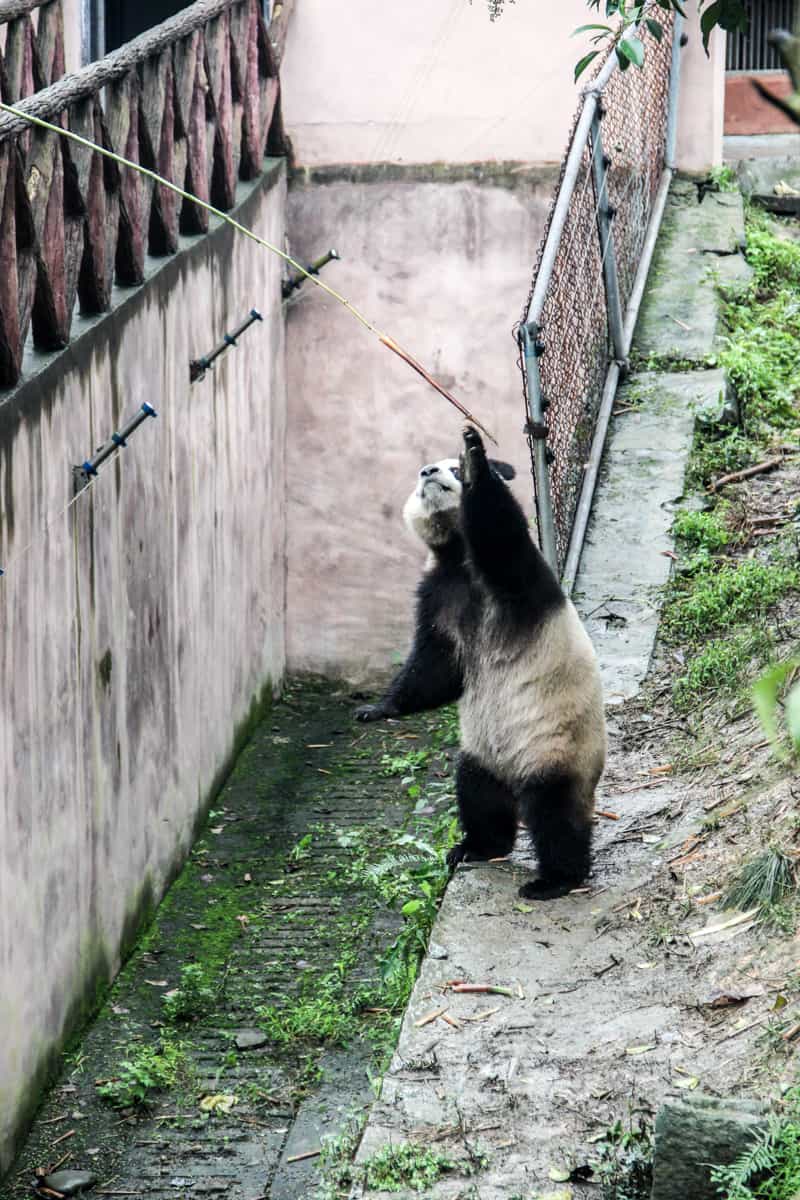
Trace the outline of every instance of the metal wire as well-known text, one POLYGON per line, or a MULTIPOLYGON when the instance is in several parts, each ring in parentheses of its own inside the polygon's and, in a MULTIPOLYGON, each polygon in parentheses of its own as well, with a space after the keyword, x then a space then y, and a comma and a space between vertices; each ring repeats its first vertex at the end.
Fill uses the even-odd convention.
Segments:
MULTIPOLYGON (((608 329, 601 246, 597 220, 598 202, 592 172, 592 138, 587 140, 559 243, 540 322, 544 351, 539 360, 542 390, 547 403, 547 443, 552 455, 550 479, 559 569, 563 568, 607 371, 613 355, 608 329)), ((613 217, 613 244, 623 313, 627 308, 664 164, 672 41, 672 20, 665 20, 662 42, 641 30, 647 50, 643 69, 614 70, 602 93, 601 128, 604 153, 608 160, 607 189, 613 217)), ((551 234, 553 207, 547 221, 522 319, 528 311, 544 251, 551 234)), ((557 196, 584 103, 576 114, 562 166, 557 196)), ((523 368, 523 388, 528 387, 523 368)))

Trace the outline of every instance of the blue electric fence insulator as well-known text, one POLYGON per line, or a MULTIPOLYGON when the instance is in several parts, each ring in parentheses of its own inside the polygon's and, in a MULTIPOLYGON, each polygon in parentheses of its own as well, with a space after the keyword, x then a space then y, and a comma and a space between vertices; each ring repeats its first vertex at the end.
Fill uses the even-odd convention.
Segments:
POLYGON ((237 346, 239 337, 256 321, 262 321, 263 317, 257 309, 253 308, 246 319, 230 333, 225 333, 221 342, 210 353, 190 361, 190 382, 194 382, 202 378, 207 370, 213 367, 215 360, 229 348, 237 346))

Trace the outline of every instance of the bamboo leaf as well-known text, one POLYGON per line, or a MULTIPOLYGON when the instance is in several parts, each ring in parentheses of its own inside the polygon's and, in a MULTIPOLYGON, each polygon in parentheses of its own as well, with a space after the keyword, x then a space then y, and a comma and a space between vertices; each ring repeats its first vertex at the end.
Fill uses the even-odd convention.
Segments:
POLYGON ((645 22, 649 31, 658 43, 661 43, 663 36, 663 26, 656 20, 649 18, 645 22))

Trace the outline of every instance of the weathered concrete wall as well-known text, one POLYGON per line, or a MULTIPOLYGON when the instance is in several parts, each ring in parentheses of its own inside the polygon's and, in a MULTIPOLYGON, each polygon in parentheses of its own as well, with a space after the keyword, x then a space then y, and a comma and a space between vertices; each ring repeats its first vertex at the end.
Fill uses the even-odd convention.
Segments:
MULTIPOLYGON (((199 813, 233 748, 235 735, 258 696, 280 681, 284 666, 284 536, 285 374, 279 261, 224 227, 158 265, 145 287, 124 296, 112 314, 92 324, 0 408, 0 561, 8 570, 0 582, 0 1025, 0 1168, 8 1164, 15 1135, 69 1026, 79 1017, 95 986, 109 978, 147 903, 160 896, 190 844, 199 813), (155 405, 159 418, 145 423, 85 496, 43 536, 44 523, 71 495, 71 463, 80 462, 145 401, 155 405), (207 351, 254 306, 265 315, 201 382, 189 387, 189 360, 207 351)), ((285 215, 284 168, 276 162, 238 207, 239 218, 275 242, 283 240, 285 215)))
POLYGON ((379 161, 413 163, 498 161, 557 162, 562 156, 576 104, 573 65, 588 50, 588 34, 572 38, 573 29, 593 19, 584 0, 565 0, 549 7, 531 0, 506 5, 501 19, 490 23, 485 0, 441 0, 406 0, 400 5, 353 0, 344 5, 325 0, 304 0, 294 10, 282 72, 284 106, 298 162, 307 165, 379 161))
MULTIPOLYGON (((287 333, 290 404, 287 485, 289 499, 287 649, 290 668, 329 671, 360 680, 387 668, 393 655, 407 649, 413 589, 425 554, 404 530, 400 511, 423 463, 459 452, 462 420, 456 411, 350 318, 344 309, 308 286, 290 312, 287 333)), ((333 170, 295 179, 289 193, 293 251, 308 259, 334 245, 343 260, 326 268, 326 278, 418 358, 493 431, 500 444, 496 454, 518 467, 517 494, 530 512, 532 495, 521 386, 511 328, 522 307, 555 180, 553 170, 422 168, 333 170)))

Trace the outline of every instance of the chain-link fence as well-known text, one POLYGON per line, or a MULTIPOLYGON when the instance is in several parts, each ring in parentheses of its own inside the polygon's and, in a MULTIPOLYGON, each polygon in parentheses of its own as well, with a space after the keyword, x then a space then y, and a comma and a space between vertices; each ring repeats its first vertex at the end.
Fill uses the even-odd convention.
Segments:
POLYGON ((582 96, 519 329, 529 439, 533 459, 539 539, 542 550, 570 590, 573 583, 607 424, 619 376, 628 354, 638 308, 671 174, 681 18, 663 21, 664 33, 660 41, 642 29, 637 32, 647 46, 644 67, 620 70, 614 50, 582 96))

